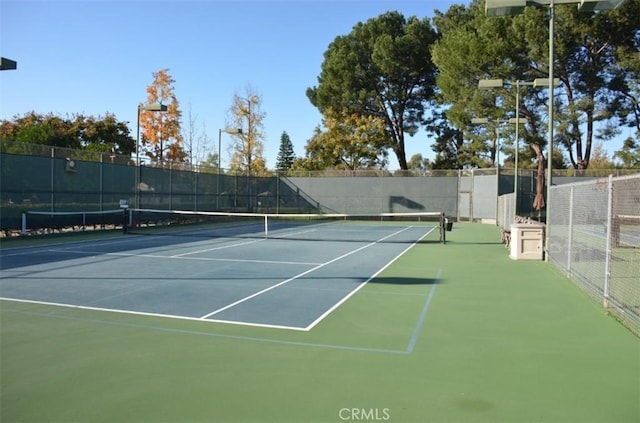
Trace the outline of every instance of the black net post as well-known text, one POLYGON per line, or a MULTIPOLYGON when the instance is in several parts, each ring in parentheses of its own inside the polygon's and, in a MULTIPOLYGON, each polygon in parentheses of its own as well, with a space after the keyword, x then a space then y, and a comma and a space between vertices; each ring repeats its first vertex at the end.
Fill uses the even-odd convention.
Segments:
POLYGON ((123 208, 123 234, 127 234, 128 229, 129 217, 129 209, 127 208, 123 208))

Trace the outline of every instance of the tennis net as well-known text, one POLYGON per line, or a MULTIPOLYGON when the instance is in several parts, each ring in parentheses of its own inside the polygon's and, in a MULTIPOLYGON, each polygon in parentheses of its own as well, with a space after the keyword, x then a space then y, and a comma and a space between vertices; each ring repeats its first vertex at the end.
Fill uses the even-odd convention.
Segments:
POLYGON ((620 214, 613 217, 613 229, 614 247, 640 248, 640 215, 626 215, 620 214))
POLYGON ((190 236, 206 238, 243 237, 254 237, 279 239, 354 241, 379 241, 384 238, 384 233, 406 232, 405 236, 395 236, 387 242, 413 242, 429 233, 437 233, 434 242, 446 243, 446 230, 452 227, 442 212, 350 214, 299 214, 208 212, 176 210, 140 209, 131 208, 126 211, 128 224, 127 233, 143 235, 161 235, 190 236), (415 235, 422 232, 422 236, 415 235))
POLYGON ((123 209, 116 209, 114 210, 82 211, 26 211, 22 213, 21 231, 21 235, 61 232, 79 231, 101 229, 113 229, 124 226, 124 214, 123 209))

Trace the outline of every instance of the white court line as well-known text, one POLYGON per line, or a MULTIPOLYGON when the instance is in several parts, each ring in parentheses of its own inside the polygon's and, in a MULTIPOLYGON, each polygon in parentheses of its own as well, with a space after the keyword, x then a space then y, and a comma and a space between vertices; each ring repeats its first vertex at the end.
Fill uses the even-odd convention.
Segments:
MULTIPOLYGON (((76 241, 70 243, 46 244, 34 246, 12 248, 5 250, 0 250, 0 258, 32 254, 42 251, 50 251, 52 252, 65 251, 64 245, 68 246, 87 245, 92 247, 106 245, 117 245, 117 244, 133 242, 139 240, 139 238, 130 238, 128 239, 115 238, 111 239, 98 241, 94 240, 76 241), (60 248, 52 248, 54 247, 62 247, 60 248)), ((144 238, 147 239, 152 239, 161 238, 158 236, 144 238)))
MULTIPOLYGON (((56 306, 79 309, 112 312, 125 314, 171 318, 186 320, 204 321, 208 322, 260 327, 285 329, 303 331, 308 331, 315 326, 318 322, 359 290, 366 282, 362 284, 322 316, 307 327, 301 327, 255 323, 240 321, 213 319, 207 318, 213 315, 259 295, 303 276, 320 268, 374 245, 411 228, 407 227, 368 244, 325 263, 318 264, 314 263, 286 262, 283 263, 316 265, 316 267, 238 301, 234 303, 201 317, 193 317, 124 310, 67 304, 51 302, 27 300, 4 297, 0 297, 0 300, 56 306)), ((168 256, 131 254, 125 253, 108 253, 98 252, 94 254, 107 255, 136 256, 158 258, 166 259, 168 256)), ((408 250, 421 240, 418 240, 393 259, 368 280, 367 283, 394 262, 408 250)), ((184 257, 184 259, 228 261, 235 261, 233 260, 184 257)), ((65 250, 72 253, 91 254, 90 252, 84 251, 65 250)), ((52 245, 40 246, 38 248, 48 248, 52 251, 57 251, 50 248, 52 245)), ((95 245, 111 244, 108 240, 95 245)), ((422 239, 434 230, 432 229, 419 239, 422 239)), ((404 351, 394 351, 398 353, 407 353, 404 351)), ((29 247, 30 253, 33 253, 33 249, 29 247)), ((269 262, 278 264, 282 262, 269 262)), ((236 261, 248 261, 246 260, 235 260, 236 261)))
POLYGON ((410 249, 414 247, 419 241, 423 239, 436 228, 430 230, 423 236, 410 245, 400 253, 381 268, 369 278, 365 281, 360 284, 352 291, 341 300, 338 302, 305 328, 308 332, 327 316, 350 298, 364 286, 376 277, 387 268, 396 261, 410 249))
POLYGON ((274 264, 307 265, 317 265, 320 263, 314 262, 279 261, 243 259, 221 258, 197 257, 168 256, 149 254, 127 253, 108 253, 87 251, 67 250, 49 250, 55 252, 59 252, 63 251, 68 253, 82 255, 95 255, 108 256, 131 257, 152 258, 156 258, 165 260, 169 259, 182 260, 209 261, 232 262, 251 263, 274 264))
POLYGON ((148 312, 141 312, 126 310, 107 308, 88 306, 74 305, 62 303, 51 302, 19 299, 4 297, 0 297, 0 300, 22 303, 26 303, 50 306, 93 311, 110 312, 122 314, 144 316, 166 318, 194 321, 213 323, 233 324, 236 325, 271 328, 304 331, 304 328, 288 326, 242 322, 226 320, 205 319, 194 317, 148 312))
POLYGON ((412 227, 407 227, 386 236, 378 240, 346 253, 338 257, 324 263, 318 265, 308 270, 276 284, 241 299, 201 317, 202 319, 206 319, 209 317, 231 308, 274 289, 308 274, 328 265, 379 243, 406 230, 410 229, 412 227))
MULTIPOLYGON (((202 317, 193 317, 146 312, 140 312, 125 310, 68 304, 51 302, 19 299, 4 297, 0 297, 1 300, 23 303, 28 303, 84 310, 111 312, 124 314, 179 319, 179 320, 202 321, 214 323, 232 324, 236 325, 258 327, 281 329, 300 331, 308 331, 339 305, 343 303, 363 286, 375 277, 394 262, 419 241, 417 240, 378 271, 366 282, 362 284, 336 305, 329 311, 325 313, 318 319, 306 327, 302 327, 256 323, 252 323, 244 321, 238 321, 214 319, 208 319, 207 317, 223 310, 221 309, 202 317)), ((310 270, 246 298, 246 300, 295 279, 314 270, 341 259, 375 244, 404 231, 409 227, 401 230, 325 263, 321 264, 310 270)), ((384 350, 373 348, 365 348, 335 345, 337 346, 327 345, 298 343, 301 345, 306 345, 312 347, 319 347, 358 350, 374 352, 383 352, 405 354, 410 354, 412 347, 411 342, 408 350, 384 350)), ((433 294, 433 290, 432 288, 427 299, 427 309, 433 294)), ((424 316, 421 316, 417 326, 421 326, 424 316)), ((254 340, 266 341, 271 342, 267 339, 257 338, 254 340)), ((424 235, 421 240, 434 230, 432 229, 424 235)), ((166 259, 166 256, 153 256, 166 259)), ((225 307, 226 310, 232 305, 225 307)), ((282 343, 279 340, 274 342, 282 343)), ((237 304, 244 300, 234 303, 237 304)), ((115 255, 118 253, 110 253, 115 255)), ((299 344, 294 342, 291 344, 299 344)))
POLYGON ((205 252, 220 250, 229 248, 233 248, 247 245, 259 242, 262 242, 266 239, 261 239, 257 240, 253 240, 244 242, 221 246, 200 250, 169 256, 172 258, 176 258, 183 257, 189 255, 197 254, 205 252))

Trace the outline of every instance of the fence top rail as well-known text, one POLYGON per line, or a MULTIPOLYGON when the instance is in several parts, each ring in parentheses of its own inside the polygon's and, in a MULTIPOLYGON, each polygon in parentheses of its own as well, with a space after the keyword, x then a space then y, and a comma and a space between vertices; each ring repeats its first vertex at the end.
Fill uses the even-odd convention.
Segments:
POLYGON ((590 179, 583 181, 575 181, 570 183, 551 186, 552 190, 562 188, 566 188, 572 186, 578 186, 600 184, 608 184, 609 178, 611 178, 613 182, 625 180, 630 180, 640 178, 640 172, 634 174, 619 176, 612 175, 595 178, 590 179))
MULTIPOLYGON (((277 169, 267 170, 267 174, 254 176, 311 177, 449 177, 488 175, 496 175, 497 168, 475 168, 473 169, 410 169, 406 170, 374 169, 327 169, 315 171, 307 170, 277 169)), ((9 140, 0 140, 0 154, 13 154, 62 158, 69 157, 82 161, 132 165, 136 164, 135 156, 96 151, 60 147, 9 140)), ((634 177, 640 174, 640 169, 593 169, 577 170, 571 169, 553 169, 553 177, 569 177, 606 178, 610 175, 617 177, 634 177)), ((160 163, 155 163, 145 157, 141 157, 140 162, 142 166, 206 173, 218 173, 216 167, 184 162, 164 161, 160 163)), ((234 170, 224 169, 224 174, 239 176, 245 175, 244 170, 234 170)), ((514 168, 505 167, 500 169, 500 173, 510 174, 514 172, 514 168)), ((535 169, 521 169, 517 172, 529 171, 535 174, 535 169)))

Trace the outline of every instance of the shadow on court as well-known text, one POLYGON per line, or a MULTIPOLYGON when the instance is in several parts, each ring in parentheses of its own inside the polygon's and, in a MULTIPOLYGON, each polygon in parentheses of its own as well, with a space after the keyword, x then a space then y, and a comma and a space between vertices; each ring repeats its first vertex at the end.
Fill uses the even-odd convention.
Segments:
POLYGON ((369 283, 374 284, 404 285, 428 285, 443 284, 442 280, 431 278, 425 278, 403 277, 377 277, 369 281, 369 283))

